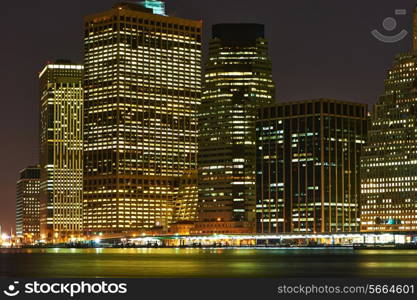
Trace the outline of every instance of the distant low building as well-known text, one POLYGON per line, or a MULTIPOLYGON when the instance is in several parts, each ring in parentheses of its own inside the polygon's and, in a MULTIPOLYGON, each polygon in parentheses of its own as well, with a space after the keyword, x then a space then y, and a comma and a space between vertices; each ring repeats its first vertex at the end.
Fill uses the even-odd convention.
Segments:
POLYGON ((20 176, 17 182, 16 209, 16 234, 19 238, 23 238, 24 242, 32 242, 39 238, 40 230, 40 211, 39 213, 40 205, 39 199, 40 183, 40 170, 39 166, 30 166, 20 171, 20 176))
POLYGON ((247 234, 255 232, 255 226, 254 222, 238 222, 238 223, 234 221, 226 222, 220 219, 216 221, 204 222, 200 221, 196 222, 195 226, 192 231, 193 234, 247 234))
POLYGON ((185 235, 189 235, 193 233, 193 230, 195 226, 195 222, 189 221, 183 221, 179 222, 171 224, 168 233, 170 234, 185 235))

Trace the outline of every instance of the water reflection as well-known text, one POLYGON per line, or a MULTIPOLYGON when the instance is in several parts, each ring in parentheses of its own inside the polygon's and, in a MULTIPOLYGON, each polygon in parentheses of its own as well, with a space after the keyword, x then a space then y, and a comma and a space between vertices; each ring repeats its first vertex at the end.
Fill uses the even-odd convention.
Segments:
POLYGON ((0 249, 0 276, 5 277, 155 277, 163 278, 182 277, 249 277, 253 278, 260 277, 355 277, 359 276, 370 277, 415 277, 417 270, 417 251, 409 250, 367 250, 355 251, 347 249, 334 250, 330 249, 238 249, 216 249, 212 248, 202 249, 100 249, 0 249))

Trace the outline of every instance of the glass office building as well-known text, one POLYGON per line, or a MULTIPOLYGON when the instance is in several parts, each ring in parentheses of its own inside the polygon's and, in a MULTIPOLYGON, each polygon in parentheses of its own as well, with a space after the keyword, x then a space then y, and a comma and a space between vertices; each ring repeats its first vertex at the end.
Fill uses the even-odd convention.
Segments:
POLYGON ((256 180, 257 202, 256 206, 257 218, 257 232, 262 233, 308 232, 315 233, 340 232, 359 232, 360 163, 361 152, 367 137, 367 105, 349 102, 344 102, 328 99, 318 99, 305 101, 284 103, 266 107, 260 109, 256 128, 257 132, 257 145, 256 180))
POLYGON ((257 109, 260 105, 273 103, 275 90, 272 78, 271 63, 268 54, 268 45, 264 32, 264 26, 259 24, 219 24, 213 26, 205 75, 205 81, 200 112, 199 169, 199 221, 196 226, 196 233, 245 233, 253 231, 255 222, 255 125, 257 109))

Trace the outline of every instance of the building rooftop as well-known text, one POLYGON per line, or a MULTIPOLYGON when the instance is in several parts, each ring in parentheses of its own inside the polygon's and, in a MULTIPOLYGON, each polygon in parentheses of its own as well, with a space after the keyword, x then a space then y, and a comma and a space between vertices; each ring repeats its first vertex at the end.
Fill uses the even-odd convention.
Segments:
POLYGON ((343 100, 328 98, 314 98, 310 99, 294 100, 282 102, 278 102, 271 104, 265 105, 265 107, 269 107, 282 106, 296 104, 310 103, 325 102, 354 105, 363 106, 368 106, 368 104, 355 101, 351 101, 343 100))
POLYGON ((121 2, 114 5, 113 8, 118 9, 126 9, 130 10, 143 12, 156 14, 161 15, 166 15, 165 10, 165 4, 163 1, 149 0, 144 0, 146 1, 136 2, 121 2))
POLYGON ((221 40, 223 44, 228 44, 232 45, 239 44, 253 44, 259 38, 265 38, 265 32, 264 25, 260 24, 248 23, 224 23, 220 24, 213 25, 212 32, 212 37, 213 39, 217 38, 221 40))

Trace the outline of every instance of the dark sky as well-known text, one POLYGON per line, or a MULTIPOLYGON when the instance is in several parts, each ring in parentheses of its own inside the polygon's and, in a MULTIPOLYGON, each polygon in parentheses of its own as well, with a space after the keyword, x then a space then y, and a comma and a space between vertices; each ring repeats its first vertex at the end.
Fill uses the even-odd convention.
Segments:
MULTIPOLYGON (((411 34, 412 10, 417 1, 405 0, 353 0, 347 1, 327 0, 166 0, 169 14, 181 17, 204 20, 206 40, 209 36, 211 24, 223 22, 256 22, 265 24, 269 41, 275 81, 277 86, 278 101, 297 100, 326 97, 373 104, 382 90, 385 74, 396 53, 409 51, 411 47, 411 35, 399 43, 391 44, 381 43, 371 36, 370 31, 376 29, 385 34, 390 33, 383 29, 382 22, 386 17, 395 17, 399 26, 389 34, 396 34, 405 28, 411 34), (407 9, 407 16, 394 16, 394 9, 407 9)), ((1 168, 0 175, 0 222, 5 230, 15 225, 15 185, 19 170, 30 164, 38 163, 38 88, 37 75, 46 61, 58 58, 69 58, 77 62, 82 62, 82 16, 105 10, 119 1, 111 0, 22 0, 18 1, 4 1, 0 10, 0 88, 1 92, 0 145, 1 168)))

